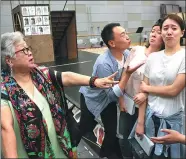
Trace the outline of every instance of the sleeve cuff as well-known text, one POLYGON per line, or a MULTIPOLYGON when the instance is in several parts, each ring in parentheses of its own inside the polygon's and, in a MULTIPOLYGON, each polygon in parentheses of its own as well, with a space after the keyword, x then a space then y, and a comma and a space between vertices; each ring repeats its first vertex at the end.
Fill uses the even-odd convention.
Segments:
POLYGON ((179 71, 178 74, 185 74, 186 73, 185 69, 184 71, 179 71))
POLYGON ((115 87, 112 87, 114 94, 118 97, 123 96, 123 93, 118 84, 117 84, 115 85, 113 86, 115 87))

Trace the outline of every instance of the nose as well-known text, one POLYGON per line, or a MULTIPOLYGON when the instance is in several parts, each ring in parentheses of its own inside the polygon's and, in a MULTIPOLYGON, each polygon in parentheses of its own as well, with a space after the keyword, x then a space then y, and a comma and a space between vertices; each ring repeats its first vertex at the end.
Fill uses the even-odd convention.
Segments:
POLYGON ((170 35, 172 34, 172 29, 170 28, 167 30, 167 34, 170 35))
POLYGON ((153 36, 151 37, 156 37, 156 31, 151 34, 153 36))
POLYGON ((28 50, 28 55, 31 56, 32 54, 31 50, 28 50))
POLYGON ((126 39, 129 40, 130 39, 127 33, 126 35, 126 39))

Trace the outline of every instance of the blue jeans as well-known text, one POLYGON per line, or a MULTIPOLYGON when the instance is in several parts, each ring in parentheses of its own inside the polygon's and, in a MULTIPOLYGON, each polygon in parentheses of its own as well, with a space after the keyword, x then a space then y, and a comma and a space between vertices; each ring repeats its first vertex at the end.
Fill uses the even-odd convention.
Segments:
MULTIPOLYGON (((149 158, 150 159, 166 159, 170 158, 170 149, 169 147, 168 153, 168 157, 166 157, 162 154, 159 156, 155 155, 154 153, 154 149, 152 150, 151 155, 149 158)), ((158 130, 160 126, 160 118, 156 117, 157 116, 152 116, 152 118, 154 123, 155 129, 155 136, 157 136, 158 130)), ((169 124, 167 122, 166 125, 167 123, 167 128, 170 129, 171 128, 169 124)))

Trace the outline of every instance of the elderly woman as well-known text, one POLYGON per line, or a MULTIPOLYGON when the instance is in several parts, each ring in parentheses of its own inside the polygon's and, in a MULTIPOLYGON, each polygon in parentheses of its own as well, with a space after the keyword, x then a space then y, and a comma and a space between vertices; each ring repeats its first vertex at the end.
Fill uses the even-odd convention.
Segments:
MULTIPOLYGON (((141 85, 140 88, 142 92, 149 93, 148 98, 146 114, 146 119, 144 111, 145 113, 146 104, 140 107, 139 115, 137 123, 136 132, 138 136, 140 136, 145 133, 148 137, 159 137, 163 136, 167 133, 159 130, 164 129, 172 129, 182 133, 182 118, 183 112, 185 105, 185 66, 185 49, 181 48, 180 43, 180 38, 184 35, 184 31, 185 27, 184 22, 179 16, 173 14, 169 14, 164 18, 160 27, 163 40, 165 44, 165 49, 161 51, 151 54, 147 60, 144 73, 144 81, 141 85)), ((151 158, 155 159, 162 158, 181 158, 181 149, 180 144, 162 145, 161 143, 157 143, 153 152, 151 158)))
MULTIPOLYGON (((1 82, 1 106, 2 150, 5 158, 77 158, 76 147, 72 147, 70 136, 65 118, 64 104, 61 100, 59 93, 55 88, 51 77, 56 75, 52 71, 45 68, 38 67, 34 64, 34 60, 30 49, 27 45, 22 34, 19 32, 13 32, 11 33, 6 33, 1 36, 1 53, 2 57, 1 59, 2 63, 1 82)), ((119 82, 113 80, 115 74, 105 78, 100 79, 93 77, 86 76, 70 72, 66 72, 60 73, 56 71, 61 77, 61 84, 65 86, 80 85, 90 85, 93 87, 107 88, 114 84, 119 82)))

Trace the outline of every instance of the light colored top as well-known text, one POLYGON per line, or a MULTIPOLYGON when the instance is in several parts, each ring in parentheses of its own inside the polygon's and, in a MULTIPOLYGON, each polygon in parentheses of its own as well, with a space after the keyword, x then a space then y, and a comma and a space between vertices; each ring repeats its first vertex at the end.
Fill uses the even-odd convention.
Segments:
MULTIPOLYGON (((118 85, 118 83, 111 88, 107 89, 93 88, 88 87, 90 86, 82 86, 79 91, 79 92, 83 94, 85 98, 85 102, 89 111, 97 118, 99 117, 101 112, 105 109, 108 104, 115 101, 116 102, 118 101, 118 97, 122 96, 124 94, 123 93, 118 85)), ((122 69, 119 69, 118 64, 118 63, 108 48, 103 54, 99 55, 93 67, 93 71, 92 76, 96 76, 100 78, 106 77, 118 71, 118 73, 115 78, 115 80, 119 80, 121 76, 122 69)), ((126 59, 130 52, 128 50, 123 51, 124 59, 126 59)))
MULTIPOLYGON (((153 86, 164 86, 171 85, 175 80, 178 74, 185 73, 185 51, 186 50, 182 49, 181 50, 177 52, 171 56, 167 56, 164 52, 164 50, 151 54, 148 58, 146 62, 146 64, 144 74, 148 79, 149 77, 149 84, 153 86)), ((151 94, 149 94, 148 99, 148 104, 153 111, 154 111, 156 116, 162 116, 164 117, 169 116, 183 110, 185 105, 185 87, 177 96, 173 97, 164 97, 151 94)))
MULTIPOLYGON (((34 85, 34 97, 28 93, 26 92, 29 97, 33 100, 36 105, 37 105, 46 121, 47 126, 48 130, 48 135, 51 142, 52 147, 56 158, 67 158, 63 152, 57 140, 57 137, 53 121, 49 106, 48 102, 47 101, 44 97, 38 90, 34 85)), ((20 158, 28 158, 28 156, 24 147, 21 137, 21 135, 18 123, 12 106, 11 102, 7 100, 1 99, 1 105, 7 105, 10 107, 14 121, 14 129, 16 137, 17 145, 17 150, 19 159, 20 158)), ((47 156, 44 157, 47 158, 47 156)))
MULTIPOLYGON (((143 79, 143 77, 145 65, 142 65, 141 67, 137 69, 134 73, 132 73, 131 77, 129 79, 125 88, 125 92, 130 96, 133 97, 137 94, 139 93, 140 84, 143 79)), ((136 51, 131 51, 131 52, 126 61, 124 67, 126 70, 127 66, 133 67, 137 65, 143 61, 146 61, 147 57, 145 54, 145 51, 146 47, 144 46, 137 46, 132 49, 136 51)))

